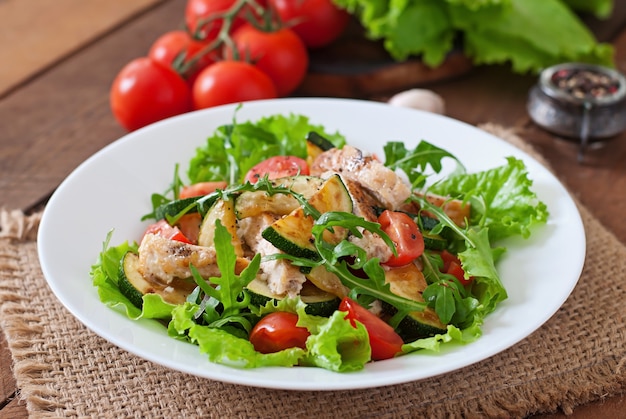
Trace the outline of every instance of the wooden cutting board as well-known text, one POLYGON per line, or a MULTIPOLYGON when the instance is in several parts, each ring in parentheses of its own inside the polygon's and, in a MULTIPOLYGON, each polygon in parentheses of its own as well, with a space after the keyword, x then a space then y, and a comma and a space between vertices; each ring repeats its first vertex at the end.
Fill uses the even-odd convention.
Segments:
POLYGON ((385 50, 382 43, 369 40, 363 35, 363 29, 356 20, 352 20, 341 38, 331 45, 321 49, 311 51, 310 58, 309 73, 296 93, 302 95, 361 98, 370 97, 451 78, 467 73, 472 67, 472 62, 461 53, 456 51, 451 53, 443 64, 435 68, 430 68, 418 59, 411 59, 401 62, 394 61, 385 50))

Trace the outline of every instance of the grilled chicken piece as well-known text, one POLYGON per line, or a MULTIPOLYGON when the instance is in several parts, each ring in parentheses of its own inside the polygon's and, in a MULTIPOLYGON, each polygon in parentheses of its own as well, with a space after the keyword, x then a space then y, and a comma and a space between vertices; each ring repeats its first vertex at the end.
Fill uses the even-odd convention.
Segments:
MULTIPOLYGON (((368 221, 377 222, 377 214, 374 208, 382 206, 372 195, 357 182, 344 178, 344 182, 351 196, 353 203, 353 213, 358 216, 363 218, 368 221)), ((364 249, 369 259, 370 258, 378 257, 384 264, 393 254, 390 248, 380 236, 367 230, 362 230, 363 237, 360 238, 351 234, 348 239, 351 242, 364 249)))
POLYGON ((470 216, 471 206, 469 202, 464 203, 458 199, 452 199, 433 194, 429 194, 424 197, 432 204, 441 207, 442 209, 455 224, 461 227, 465 227, 465 220, 468 220, 470 216))
MULTIPOLYGON (((262 261, 260 265, 259 274, 259 278, 266 282, 271 292, 277 295, 284 296, 294 297, 298 295, 306 278, 300 271, 298 267, 292 265, 289 261, 282 259, 262 261)), ((261 236, 262 231, 275 221, 275 217, 267 213, 256 216, 245 218, 239 221, 239 234, 243 240, 250 248, 254 253, 258 253, 262 256, 280 253, 282 252, 261 236)))
MULTIPOLYGON (((139 264, 138 269, 144 278, 170 285, 175 278, 186 278, 191 276, 190 264, 195 267, 203 278, 216 277, 221 276, 217 263, 215 248, 194 245, 172 240, 153 234, 146 234, 142 240, 139 249, 139 264)), ((240 273, 248 264, 248 259, 238 258, 236 265, 236 273, 240 273)))
POLYGON ((347 145, 340 149, 334 148, 324 152, 315 159, 311 167, 311 174, 317 176, 329 171, 341 174, 344 179, 356 182, 366 189, 385 207, 391 209, 398 209, 410 196, 411 192, 410 188, 400 176, 373 157, 354 147, 347 145))

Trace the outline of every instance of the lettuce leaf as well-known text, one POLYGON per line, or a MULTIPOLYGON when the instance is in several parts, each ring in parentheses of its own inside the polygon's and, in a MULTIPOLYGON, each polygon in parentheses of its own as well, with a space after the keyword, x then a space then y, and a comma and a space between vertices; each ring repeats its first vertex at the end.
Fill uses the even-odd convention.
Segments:
POLYGON ((459 41, 464 52, 476 64, 510 64, 513 71, 520 73, 537 72, 546 67, 563 61, 578 61, 614 66, 613 47, 605 43, 598 43, 579 17, 574 13, 573 9, 591 12, 601 17, 607 17, 612 11, 612 0, 372 0, 332 0, 340 7, 344 8, 358 18, 370 39, 383 41, 385 48, 393 59, 402 61, 412 56, 419 56, 425 64, 434 67, 441 65, 449 53, 456 49, 459 41))
POLYGON ((548 212, 546 205, 539 201, 535 193, 531 190, 532 180, 528 178, 528 174, 523 161, 509 156, 506 164, 496 168, 474 173, 452 176, 445 179, 433 185, 429 190, 433 193, 468 200, 472 203, 472 217, 471 224, 477 224, 489 228, 489 240, 494 241, 516 235, 526 238, 531 234, 531 229, 535 226, 547 222, 548 212))

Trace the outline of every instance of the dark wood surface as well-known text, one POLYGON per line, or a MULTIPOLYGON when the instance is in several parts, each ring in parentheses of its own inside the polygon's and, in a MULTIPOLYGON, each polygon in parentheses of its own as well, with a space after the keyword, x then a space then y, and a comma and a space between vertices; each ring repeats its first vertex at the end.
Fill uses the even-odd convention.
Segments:
MULTIPOLYGON (((145 54, 151 42, 166 30, 175 28, 180 24, 184 5, 183 1, 166 0, 146 3, 142 8, 94 38, 88 39, 78 48, 49 63, 27 79, 0 93, 0 207, 29 211, 41 208, 59 183, 86 158, 124 134, 111 115, 108 106, 108 89, 117 71, 131 59, 145 54)), ((560 179, 569 189, 621 242, 626 244, 626 224, 622 219, 626 208, 626 134, 622 134, 597 149, 590 150, 584 163, 580 164, 576 161, 577 144, 557 138, 536 127, 529 119, 526 109, 528 90, 537 81, 535 76, 513 75, 506 67, 494 66, 460 70, 450 78, 429 83, 427 87, 438 93, 445 99, 448 115, 471 124, 492 123, 518 128, 521 135, 547 159, 560 179)), ((0 335, 0 418, 25 418, 27 413, 11 370, 12 363, 4 337, 0 335)), ((614 18, 607 22, 588 21, 599 38, 614 43, 617 51, 616 63, 621 71, 626 71, 626 2, 618 2, 614 18)), ((572 418, 603 417, 623 417, 626 405, 622 397, 618 396, 577 407, 572 418)), ((383 101, 402 86, 396 85, 389 91, 371 91, 365 87, 349 90, 349 96, 383 101)), ((310 82, 297 94, 314 95, 310 82)), ((564 415, 557 412, 543 417, 560 417, 564 415)), ((337 90, 337 96, 346 96, 337 90)))

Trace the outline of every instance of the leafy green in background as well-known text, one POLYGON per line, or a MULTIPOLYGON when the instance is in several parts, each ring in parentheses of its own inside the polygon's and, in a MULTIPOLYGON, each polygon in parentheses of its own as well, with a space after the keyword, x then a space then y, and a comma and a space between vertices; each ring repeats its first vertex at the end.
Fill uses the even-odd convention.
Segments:
POLYGON ((426 65, 433 67, 440 66, 457 44, 461 44, 465 54, 477 64, 495 64, 510 63, 513 71, 520 73, 537 72, 546 67, 563 62, 578 61, 613 66, 613 48, 609 44, 599 43, 574 11, 592 13, 601 19, 610 16, 613 5, 612 0, 333 0, 337 5, 346 9, 358 18, 365 29, 368 37, 374 40, 382 40, 386 49, 395 60, 401 61, 413 56, 420 56, 426 65))

